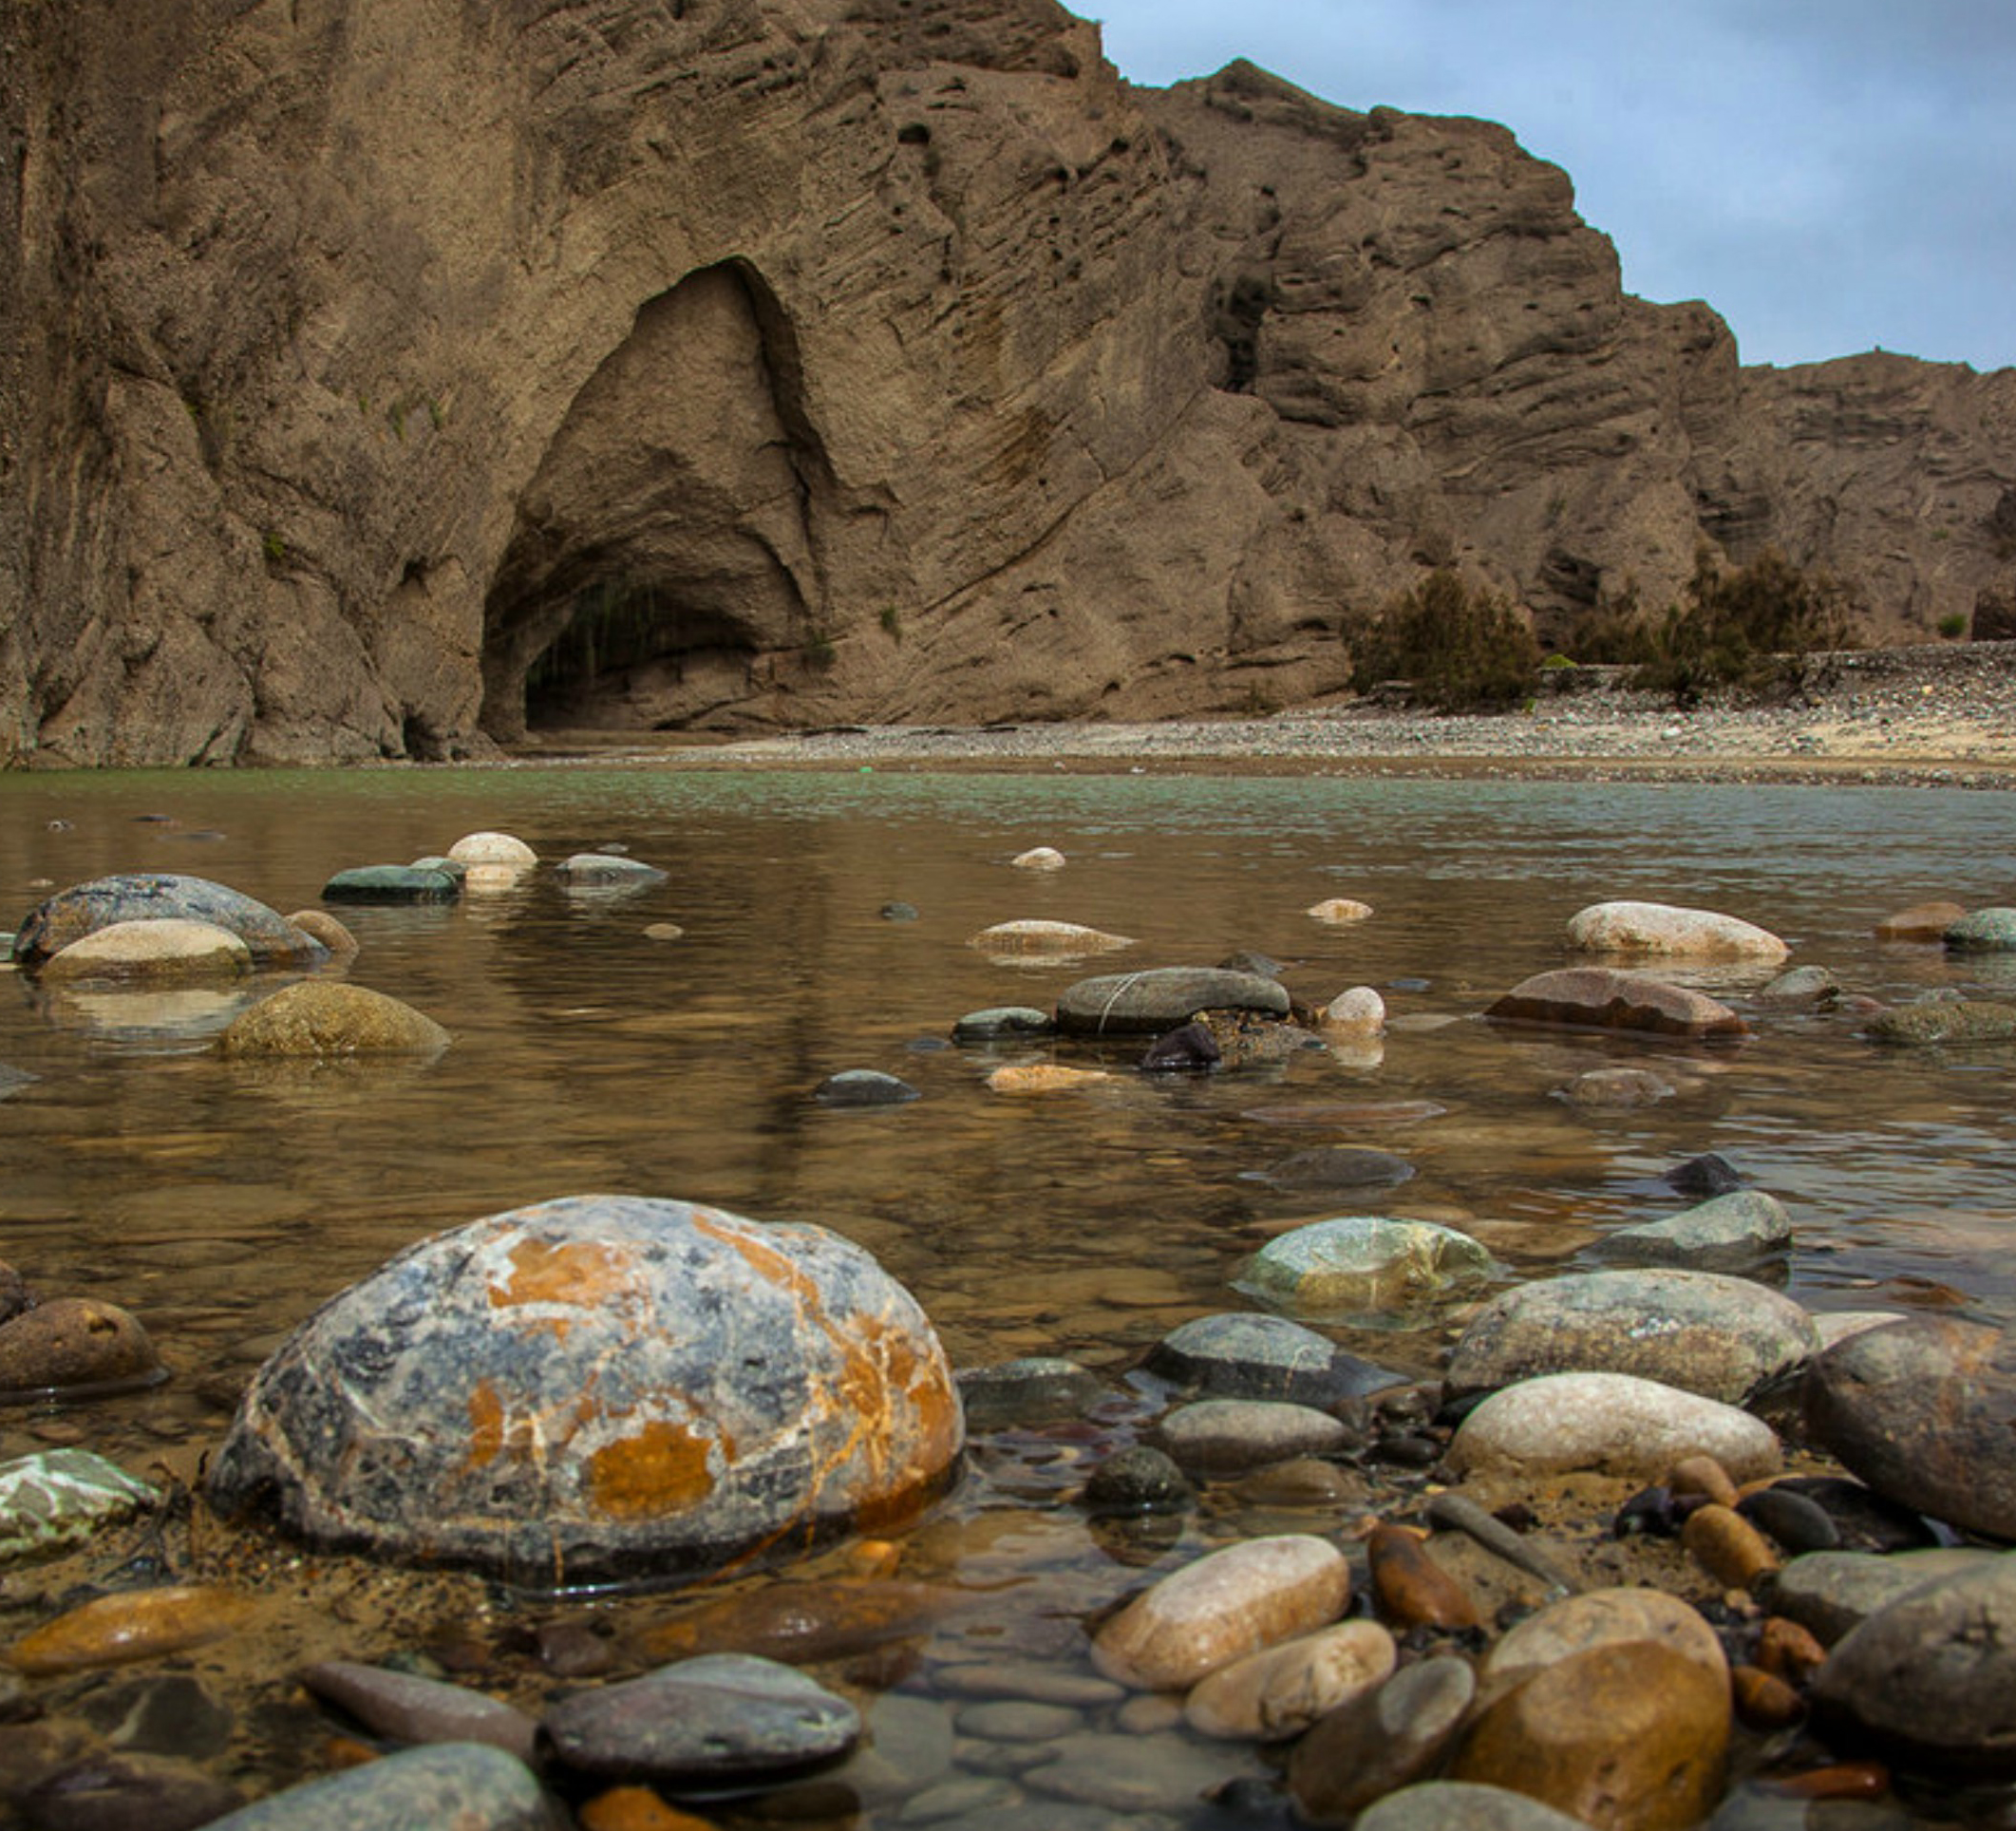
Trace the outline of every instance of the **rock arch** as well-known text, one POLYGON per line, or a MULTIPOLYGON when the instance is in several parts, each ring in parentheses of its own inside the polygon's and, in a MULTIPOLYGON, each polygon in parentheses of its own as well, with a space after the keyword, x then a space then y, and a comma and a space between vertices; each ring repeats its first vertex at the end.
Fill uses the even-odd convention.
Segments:
POLYGON ((669 728, 723 713, 762 694, 764 656, 801 647, 819 626, 825 593, 817 526, 831 491, 830 466, 805 414, 797 340, 785 311, 749 263, 736 259, 696 271, 639 308, 631 330, 575 395, 518 503, 514 528, 485 600, 482 727, 506 743, 543 724, 627 729, 669 728))

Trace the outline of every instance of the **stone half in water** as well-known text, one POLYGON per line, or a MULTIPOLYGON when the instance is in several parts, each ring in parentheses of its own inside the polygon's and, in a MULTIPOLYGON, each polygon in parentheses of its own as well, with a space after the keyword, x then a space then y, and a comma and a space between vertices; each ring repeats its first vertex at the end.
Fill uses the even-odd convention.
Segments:
POLYGON ((330 957, 322 943, 254 898, 205 878, 178 874, 149 873, 111 876, 73 886, 47 899, 24 918, 14 936, 11 954, 14 963, 31 970, 85 935, 119 923, 172 918, 207 923, 243 939, 255 966, 313 967, 330 957))
POLYGON ((962 1410, 946 1355, 915 1301, 861 1249, 816 1225, 768 1225, 682 1201, 589 1195, 481 1218, 412 1247, 310 1317, 257 1374, 210 1475, 209 1496, 223 1512, 272 1511, 287 1529, 318 1545, 476 1568, 527 1587, 556 1589, 694 1576, 742 1559, 781 1557, 853 1528, 882 1529, 917 1512, 951 1480, 964 1441, 962 1410))

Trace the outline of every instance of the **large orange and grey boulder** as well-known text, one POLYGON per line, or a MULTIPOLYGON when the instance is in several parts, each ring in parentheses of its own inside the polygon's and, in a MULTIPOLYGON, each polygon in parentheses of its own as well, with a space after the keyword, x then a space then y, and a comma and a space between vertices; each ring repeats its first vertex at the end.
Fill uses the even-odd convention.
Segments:
POLYGON ((72 886, 43 901, 23 919, 15 934, 11 956, 15 964, 33 969, 86 935, 117 924, 172 919, 207 924, 237 936, 246 944, 253 963, 259 966, 312 966, 328 959, 327 948, 267 906, 231 888, 196 877, 166 873, 115 875, 72 886))
POLYGON ((309 1541, 416 1561, 461 1563, 536 1586, 698 1573, 743 1557, 786 1555, 856 1526, 885 1526, 918 1510, 949 1481, 963 1444, 963 1420, 951 1369, 915 1301, 862 1250, 818 1226, 765 1224, 681 1201, 589 1195, 496 1215, 417 1244, 312 1315, 259 1371, 211 1472, 210 1498, 226 1512, 267 1511, 309 1541))

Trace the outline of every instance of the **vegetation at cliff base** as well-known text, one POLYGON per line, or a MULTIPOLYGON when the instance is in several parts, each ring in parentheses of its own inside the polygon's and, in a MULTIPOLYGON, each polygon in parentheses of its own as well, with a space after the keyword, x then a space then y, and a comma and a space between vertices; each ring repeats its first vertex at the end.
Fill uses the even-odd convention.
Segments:
POLYGON ((1405 680, 1417 699, 1441 710, 1501 708, 1522 702, 1531 692, 1540 652, 1522 613, 1508 601, 1484 590, 1472 590, 1453 569, 1435 570, 1389 606, 1374 627, 1357 658, 1353 686, 1362 692, 1385 680, 1405 680))

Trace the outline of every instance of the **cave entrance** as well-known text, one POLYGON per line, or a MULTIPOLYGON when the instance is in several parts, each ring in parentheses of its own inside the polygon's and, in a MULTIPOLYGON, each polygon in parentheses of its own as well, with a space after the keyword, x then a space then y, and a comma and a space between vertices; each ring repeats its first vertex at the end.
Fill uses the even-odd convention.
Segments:
POLYGON ((822 455, 802 418, 795 337, 774 296, 745 263, 732 262, 698 271, 640 307, 630 331, 576 393, 518 501, 516 522, 485 603, 482 727, 503 743, 556 727, 642 730, 749 722, 764 690, 763 657, 801 645, 820 594, 812 515, 826 487, 822 455))

